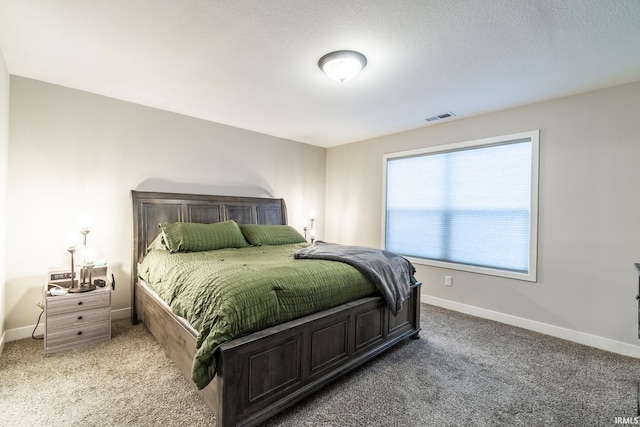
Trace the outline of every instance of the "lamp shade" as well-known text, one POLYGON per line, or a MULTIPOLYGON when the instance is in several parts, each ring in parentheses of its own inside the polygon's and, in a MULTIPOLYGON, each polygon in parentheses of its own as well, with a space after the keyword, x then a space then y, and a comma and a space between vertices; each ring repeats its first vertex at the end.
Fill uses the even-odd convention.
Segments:
POLYGON ((366 66, 367 62, 365 56, 358 52, 347 50, 342 50, 329 53, 320 58, 318 64, 319 68, 323 70, 328 77, 336 81, 343 83, 356 77, 362 69, 366 66))

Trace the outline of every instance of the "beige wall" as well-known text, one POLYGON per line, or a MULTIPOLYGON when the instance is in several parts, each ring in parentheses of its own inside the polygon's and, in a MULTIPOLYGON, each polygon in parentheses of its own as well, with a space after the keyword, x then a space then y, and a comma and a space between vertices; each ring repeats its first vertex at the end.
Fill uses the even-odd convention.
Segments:
MULTIPOLYGON (((130 303, 131 211, 129 193, 131 189, 273 196, 287 199, 290 224, 299 226, 311 208, 318 212, 319 239, 380 247, 382 231, 382 157, 384 153, 540 129, 540 197, 538 283, 532 283, 418 265, 418 278, 423 281, 424 300, 484 315, 496 313, 496 318, 527 326, 550 326, 552 333, 565 330, 597 339, 637 348, 637 277, 632 263, 640 261, 640 230, 637 219, 640 208, 637 167, 640 162, 640 82, 434 126, 328 149, 324 149, 14 76, 11 81, 6 230, 5 285, 4 330, 31 331, 39 313, 40 289, 48 266, 68 264, 65 237, 79 229, 79 217, 88 213, 94 222, 88 243, 110 262, 118 283, 113 308, 125 312, 130 303), (453 276, 454 287, 444 287, 444 274, 453 276)), ((8 101, 8 74, 0 69, 0 100, 8 101)), ((0 110, 0 124, 6 124, 6 114, 0 110)), ((4 159, 0 136, 0 162, 4 159)))
POLYGON ((90 215, 93 225, 87 240, 99 256, 108 261, 116 277, 117 287, 113 297, 113 310, 130 308, 131 214, 130 189, 280 197, 286 199, 290 224, 300 229, 309 209, 317 210, 319 234, 323 234, 325 185, 325 149, 171 113, 28 79, 11 76, 7 238, 6 305, 6 329, 33 328, 40 310, 36 307, 48 266, 69 264, 66 239, 71 232, 79 235, 81 216, 90 215))
POLYGON ((638 306, 635 298, 638 278, 632 264, 640 261, 640 181, 638 172, 640 163, 640 82, 428 127, 412 131, 332 148, 327 151, 327 239, 337 242, 380 246, 382 231, 382 156, 386 153, 540 129, 539 247, 538 282, 533 283, 417 265, 424 300, 571 338, 577 338, 587 344, 592 337, 601 344, 613 339, 611 346, 638 353, 638 306), (444 274, 453 276, 453 287, 444 287, 444 274))
POLYGON ((10 79, 9 75, 2 51, 0 49, 0 354, 4 343, 5 333, 5 279, 6 275, 5 271, 6 261, 5 255, 6 251, 5 238, 5 219, 7 191, 6 187, 7 179, 8 136, 9 118, 9 105, 10 79))

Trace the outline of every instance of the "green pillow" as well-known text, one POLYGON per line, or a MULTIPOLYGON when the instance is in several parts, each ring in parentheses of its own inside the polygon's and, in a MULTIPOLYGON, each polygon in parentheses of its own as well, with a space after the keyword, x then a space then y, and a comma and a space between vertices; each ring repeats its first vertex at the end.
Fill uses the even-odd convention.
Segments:
POLYGON ((250 224, 239 225, 243 235, 250 244, 255 246, 268 245, 280 245, 306 242, 303 236, 293 227, 285 225, 272 225, 250 224))
POLYGON ((235 221, 230 220, 224 222, 208 224, 179 222, 175 223, 166 223, 160 224, 162 231, 164 241, 170 252, 192 252, 203 251, 227 248, 237 248, 247 246, 247 243, 235 221))

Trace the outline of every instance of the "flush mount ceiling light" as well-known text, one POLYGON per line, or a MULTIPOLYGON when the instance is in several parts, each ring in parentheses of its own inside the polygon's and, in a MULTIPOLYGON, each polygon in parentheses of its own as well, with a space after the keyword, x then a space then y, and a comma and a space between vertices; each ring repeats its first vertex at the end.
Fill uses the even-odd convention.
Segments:
POLYGON ((342 50, 329 53, 321 57, 318 63, 319 68, 325 72, 330 79, 343 83, 356 77, 362 69, 366 66, 367 62, 366 57, 359 52, 347 50, 342 50))

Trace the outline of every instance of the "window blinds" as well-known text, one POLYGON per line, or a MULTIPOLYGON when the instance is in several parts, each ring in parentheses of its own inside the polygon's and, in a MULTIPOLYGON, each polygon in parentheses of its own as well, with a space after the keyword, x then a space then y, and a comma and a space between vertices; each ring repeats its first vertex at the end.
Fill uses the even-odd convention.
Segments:
POLYGON ((532 142, 530 137, 495 144, 466 147, 452 150, 436 151, 403 157, 386 158, 386 203, 385 246, 387 250, 414 257, 529 274, 530 263, 532 168, 532 142))

